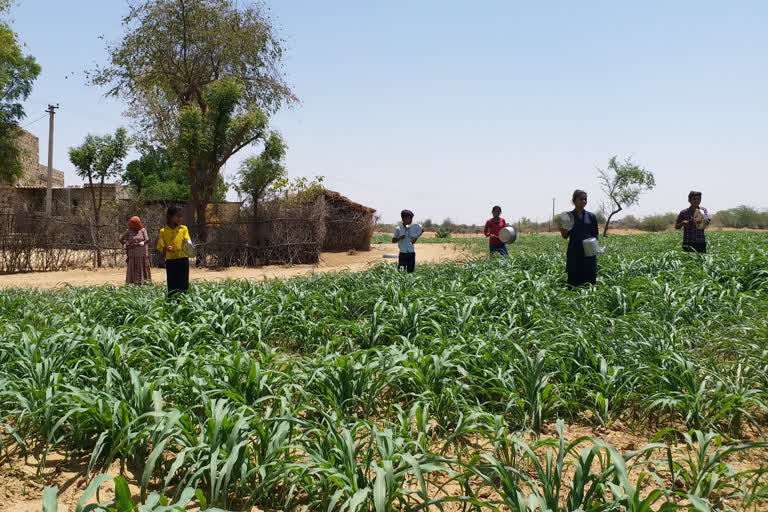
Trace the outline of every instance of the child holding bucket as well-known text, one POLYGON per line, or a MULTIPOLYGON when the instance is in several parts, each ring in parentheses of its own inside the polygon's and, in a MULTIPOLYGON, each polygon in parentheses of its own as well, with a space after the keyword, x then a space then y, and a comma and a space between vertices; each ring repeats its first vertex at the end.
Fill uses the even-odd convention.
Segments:
POLYGON ((492 218, 487 220, 484 230, 484 235, 489 238, 489 248, 491 256, 495 253, 504 256, 508 255, 506 244, 498 237, 499 233, 506 225, 505 219, 500 217, 502 211, 501 207, 497 205, 492 207, 492 218))
POLYGON ((182 224, 183 216, 181 208, 174 206, 167 208, 167 224, 159 233, 157 249, 164 254, 166 262, 166 269, 168 293, 169 297, 187 291, 189 287, 189 259, 182 247, 184 240, 191 241, 187 227, 182 224))
POLYGON ((414 215, 412 211, 406 209, 401 211, 401 216, 402 224, 396 227, 392 240, 393 243, 397 243, 400 251, 398 260, 400 269, 404 269, 407 273, 413 273, 415 266, 415 251, 414 244, 421 235, 421 229, 414 229, 419 227, 412 225, 414 215))
POLYGON ((689 252, 706 253, 707 246, 703 227, 697 226, 697 223, 709 222, 710 218, 706 209, 700 206, 702 193, 698 191, 690 191, 688 195, 689 207, 681 211, 676 219, 675 229, 683 228, 683 250, 689 252), (697 210, 703 218, 697 221, 696 216, 697 210))
POLYGON ((572 201, 575 208, 569 213, 573 218, 573 226, 569 228, 561 227, 561 236, 569 241, 568 245, 566 269, 568 276, 568 285, 573 288, 586 284, 595 284, 597 272, 597 256, 585 256, 583 241, 589 238, 598 237, 598 223, 595 214, 584 209, 587 203, 587 192, 578 189, 573 192, 572 201))

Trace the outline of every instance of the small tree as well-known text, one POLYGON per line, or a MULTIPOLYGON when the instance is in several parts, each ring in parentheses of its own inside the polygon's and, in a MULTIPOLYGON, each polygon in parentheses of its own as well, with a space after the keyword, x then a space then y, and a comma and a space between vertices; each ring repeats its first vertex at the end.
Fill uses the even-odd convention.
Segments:
POLYGON ((603 170, 598 168, 598 177, 601 189, 608 196, 611 211, 606 220, 603 235, 606 236, 612 217, 624 209, 622 208, 637 205, 640 194, 644 191, 653 189, 655 185, 655 179, 652 173, 633 163, 629 157, 620 163, 617 156, 613 156, 609 161, 607 169, 603 170))
POLYGON ((120 175, 122 171, 122 161, 126 156, 131 143, 124 128, 118 128, 114 136, 110 135, 101 136, 87 135, 83 144, 69 149, 69 157, 79 176, 89 183, 91 195, 92 217, 90 232, 97 258, 97 266, 102 267, 101 250, 95 235, 94 226, 99 227, 101 222, 101 211, 103 203, 103 192, 105 182, 120 175))
POLYGON ((266 140, 263 152, 257 157, 251 157, 242 162, 238 175, 240 180, 235 187, 239 194, 248 198, 251 204, 255 218, 258 214, 258 206, 271 186, 277 181, 285 177, 285 168, 281 163, 285 153, 285 145, 279 134, 273 132, 266 140))

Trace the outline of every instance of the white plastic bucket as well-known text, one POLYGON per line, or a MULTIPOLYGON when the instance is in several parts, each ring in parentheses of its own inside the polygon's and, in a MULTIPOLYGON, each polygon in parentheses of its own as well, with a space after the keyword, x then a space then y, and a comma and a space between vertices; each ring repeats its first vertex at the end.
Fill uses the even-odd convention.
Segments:
POLYGON ((596 256, 602 252, 599 246, 597 238, 591 237, 583 240, 583 244, 584 252, 585 257, 591 257, 596 256))

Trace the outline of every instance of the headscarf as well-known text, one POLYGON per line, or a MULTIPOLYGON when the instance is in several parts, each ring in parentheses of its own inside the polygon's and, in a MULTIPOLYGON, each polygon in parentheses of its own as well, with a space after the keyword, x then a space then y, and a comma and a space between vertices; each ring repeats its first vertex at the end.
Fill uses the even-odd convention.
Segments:
POLYGON ((133 229, 137 231, 143 229, 143 225, 139 217, 138 216, 135 216, 131 217, 128 223, 129 228, 133 229))

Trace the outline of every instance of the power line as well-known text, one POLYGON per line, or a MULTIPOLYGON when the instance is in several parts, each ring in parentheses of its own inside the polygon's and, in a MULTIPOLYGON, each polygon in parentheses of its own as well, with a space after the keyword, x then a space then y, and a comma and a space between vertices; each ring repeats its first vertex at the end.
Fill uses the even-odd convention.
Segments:
POLYGON ((25 128, 28 127, 45 118, 49 115, 46 111, 46 114, 35 120, 22 126, 21 127, 21 128, 25 128))

